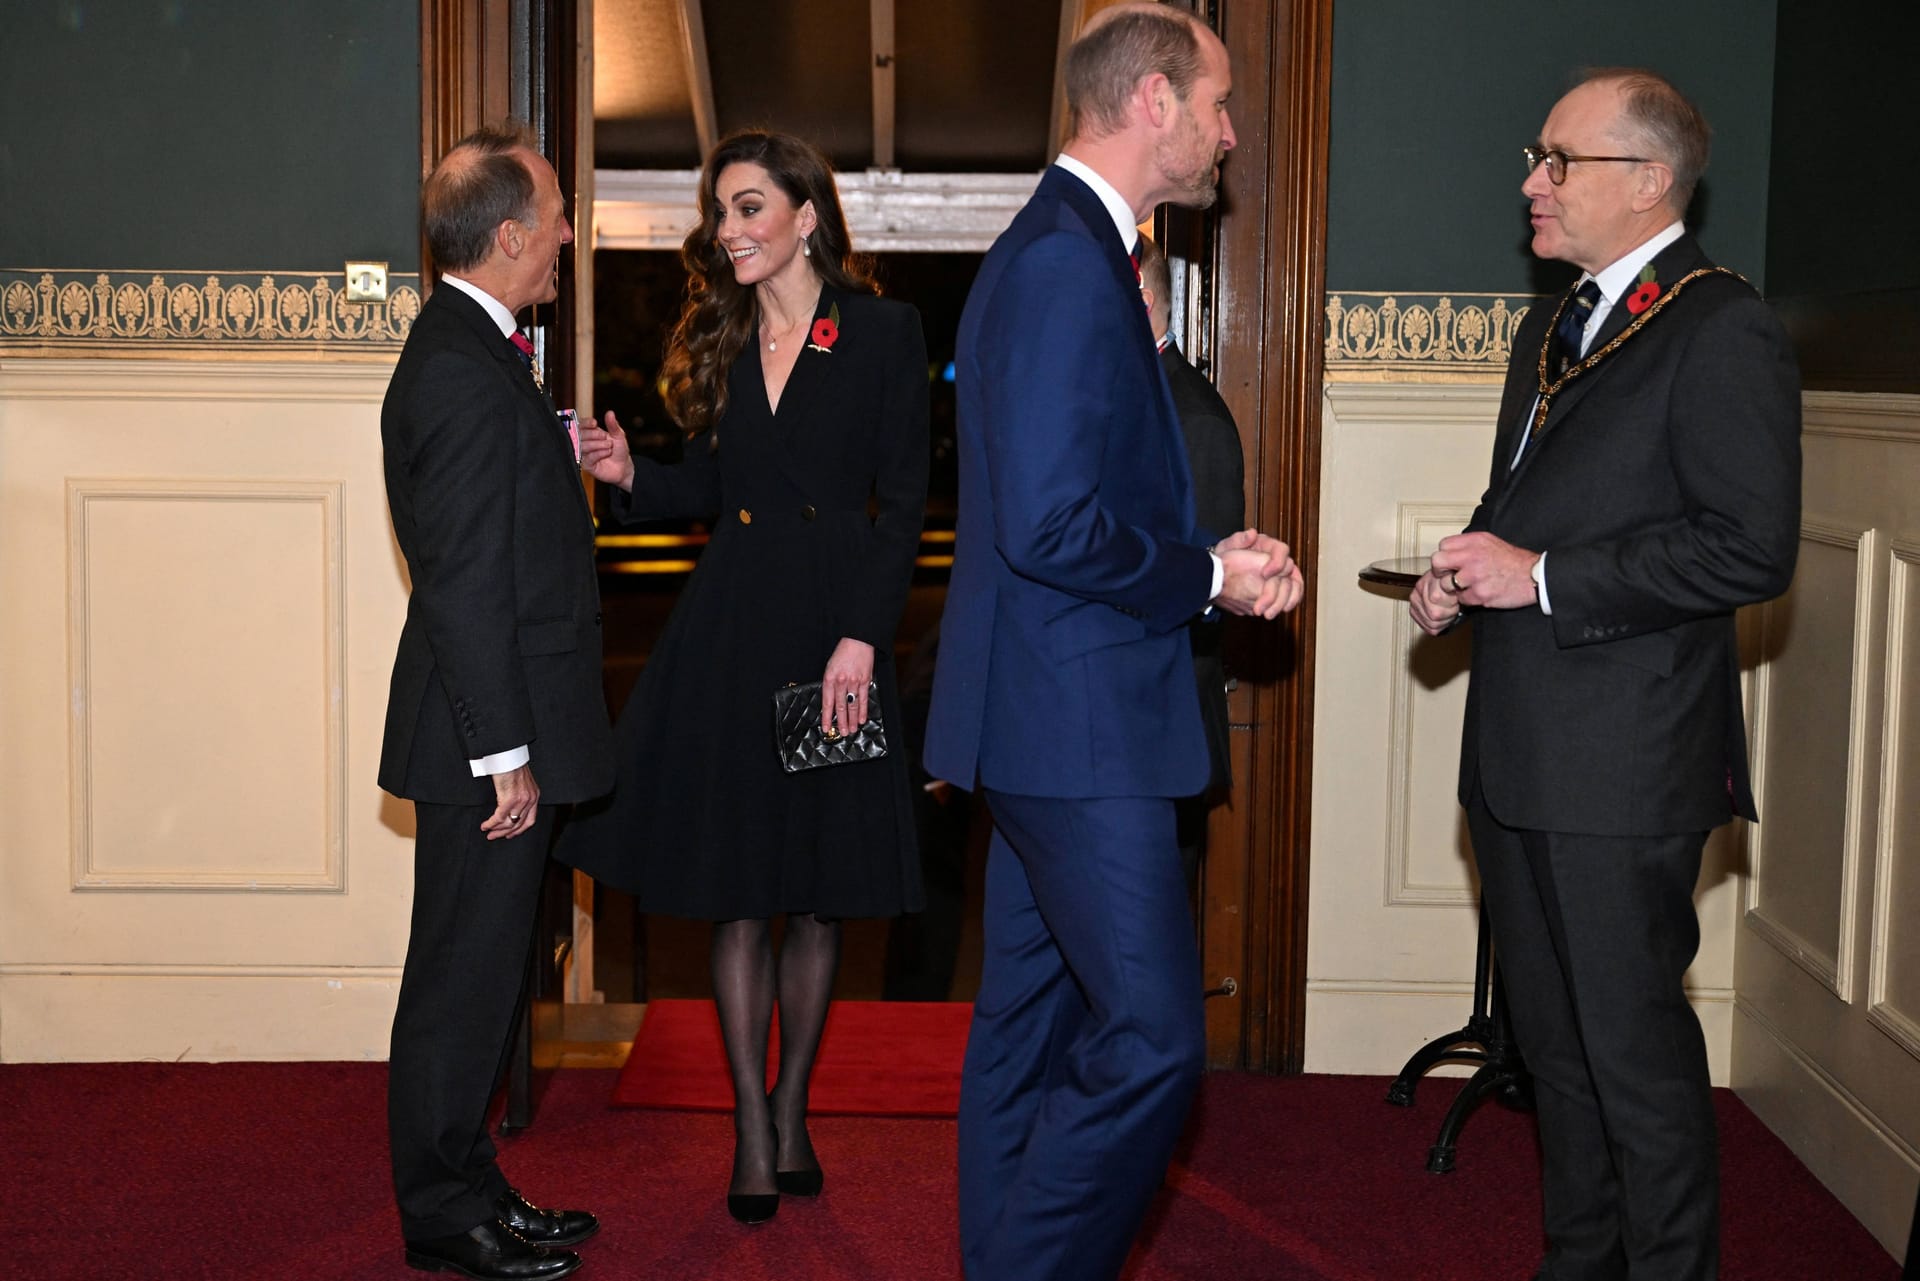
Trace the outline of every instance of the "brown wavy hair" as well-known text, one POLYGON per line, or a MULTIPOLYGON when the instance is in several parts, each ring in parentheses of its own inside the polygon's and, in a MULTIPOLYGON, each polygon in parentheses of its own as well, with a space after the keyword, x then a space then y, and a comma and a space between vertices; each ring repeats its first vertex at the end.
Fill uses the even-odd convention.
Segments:
POLYGON ((790 135, 754 130, 735 133, 720 142, 704 163, 698 190, 700 221, 683 243, 681 257, 689 278, 686 299, 669 341, 662 369, 667 410, 689 436, 711 428, 726 412, 728 371, 751 338, 760 318, 754 289, 737 284, 730 260, 716 237, 722 213, 715 192, 718 177, 732 164, 744 162, 760 165, 796 208, 812 200, 817 224, 810 238, 812 268, 826 284, 841 291, 874 294, 879 290, 870 273, 870 259, 853 251, 829 160, 814 144, 790 135))

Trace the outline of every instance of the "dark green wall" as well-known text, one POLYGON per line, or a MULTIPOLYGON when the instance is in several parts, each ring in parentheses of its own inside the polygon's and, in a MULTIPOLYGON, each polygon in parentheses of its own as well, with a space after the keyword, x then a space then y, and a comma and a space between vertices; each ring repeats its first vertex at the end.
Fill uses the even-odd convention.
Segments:
POLYGON ((1767 250, 1768 291, 1795 338, 1807 386, 1843 390, 1920 391, 1920 158, 1920 96, 1913 88, 1916 61, 1920 61, 1920 5, 1910 0, 1780 0, 1767 250))
POLYGON ((1699 104, 1716 130, 1713 158, 1691 216, 1709 253, 1764 286, 1776 0, 1624 0, 1578 5, 1526 0, 1338 0, 1335 4, 1327 284, 1330 291, 1538 293, 1560 286, 1571 272, 1537 266, 1527 247, 1521 147, 1534 139, 1551 106, 1583 65, 1643 65, 1665 74, 1699 104))
POLYGON ((1773 167, 1767 241, 1769 292, 1781 295, 1831 294, 1894 287, 1920 287, 1920 94, 1915 88, 1920 47, 1920 5, 1908 0, 1779 0, 1779 36, 1772 135, 1773 167))
POLYGON ((348 258, 387 260, 395 271, 418 271, 419 96, 419 5, 403 0, 0 0, 0 268, 338 271, 348 258))

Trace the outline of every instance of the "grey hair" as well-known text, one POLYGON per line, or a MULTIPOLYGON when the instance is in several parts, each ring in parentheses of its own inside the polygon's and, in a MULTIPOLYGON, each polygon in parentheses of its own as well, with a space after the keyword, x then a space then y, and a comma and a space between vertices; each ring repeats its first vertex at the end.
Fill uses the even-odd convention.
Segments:
POLYGON ((422 226, 431 256, 441 269, 458 273, 480 265, 491 252, 493 232, 503 221, 514 220, 537 229, 536 189, 533 175, 521 154, 535 150, 530 135, 523 130, 511 126, 503 128, 484 127, 453 144, 426 179, 422 194, 422 226))
POLYGON ((1669 167, 1674 177, 1668 200, 1676 213, 1684 215, 1710 156, 1711 129, 1700 110, 1668 80, 1652 70, 1629 67, 1590 68, 1581 73, 1580 83, 1613 83, 1619 85, 1625 100, 1620 121, 1630 137, 1623 139, 1669 167))
POLYGON ((1143 235, 1139 240, 1137 249, 1141 287, 1151 292, 1154 298, 1154 307, 1171 309, 1171 278, 1170 265, 1163 249, 1152 239, 1143 235))

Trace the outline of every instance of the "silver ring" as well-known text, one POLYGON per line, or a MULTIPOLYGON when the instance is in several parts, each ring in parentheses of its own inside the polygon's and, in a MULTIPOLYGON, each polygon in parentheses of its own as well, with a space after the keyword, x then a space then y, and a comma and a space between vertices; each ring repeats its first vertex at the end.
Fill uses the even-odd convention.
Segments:
POLYGON ((518 821, 520 815, 516 813, 510 813, 509 817, 511 821, 518 821))
POLYGON ((1456 571, 1450 571, 1449 575, 1452 589, 1456 594, 1464 590, 1458 580, 1456 571))

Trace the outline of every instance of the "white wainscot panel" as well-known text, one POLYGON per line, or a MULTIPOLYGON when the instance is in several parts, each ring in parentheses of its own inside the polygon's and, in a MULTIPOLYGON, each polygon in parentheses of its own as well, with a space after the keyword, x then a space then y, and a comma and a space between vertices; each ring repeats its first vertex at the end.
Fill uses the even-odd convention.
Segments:
MULTIPOLYGON (((1457 799, 1461 725, 1464 716, 1471 649, 1470 629, 1460 628, 1438 637, 1425 636, 1404 608, 1395 610, 1390 734, 1391 786, 1387 816, 1385 902, 1390 907, 1432 904, 1473 905, 1477 894, 1463 812, 1457 799)), ((1398 557, 1430 556, 1441 538, 1458 533, 1472 516, 1473 504, 1400 504, 1398 557)))
POLYGON ((1765 662, 1757 677, 1755 774, 1761 821, 1750 835, 1747 919, 1756 932, 1844 1000, 1851 1000, 1858 880, 1864 824, 1861 760, 1868 703, 1867 676, 1872 671, 1874 532, 1834 520, 1803 520, 1798 568, 1790 592, 1764 607, 1760 640, 1765 662))
POLYGON ((1869 976, 1869 1020, 1916 1057, 1920 1057, 1920 540, 1902 539, 1891 543, 1885 662, 1885 702, 1880 809, 1875 855, 1873 943, 1869 976))
POLYGON ((71 480, 68 484, 73 886, 80 889, 256 889, 337 891, 343 889, 341 487, 338 483, 115 480, 71 480))

